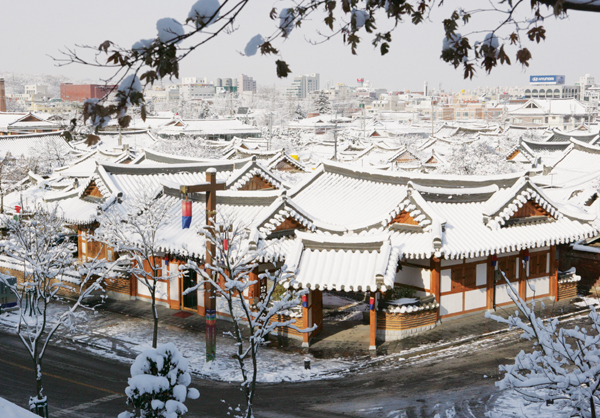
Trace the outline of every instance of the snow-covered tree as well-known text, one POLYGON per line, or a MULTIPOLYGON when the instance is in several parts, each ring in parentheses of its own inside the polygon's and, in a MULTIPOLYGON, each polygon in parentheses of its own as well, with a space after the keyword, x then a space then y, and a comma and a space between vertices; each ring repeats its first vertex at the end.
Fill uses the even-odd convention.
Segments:
POLYGON ((219 146, 212 141, 207 140, 203 137, 186 135, 179 135, 179 136, 160 139, 155 146, 155 150, 164 153, 183 156, 207 159, 218 159, 223 157, 223 148, 219 146))
MULTIPOLYGON (((529 305, 520 297, 517 291, 502 272, 507 284, 508 293, 518 310, 506 318, 486 312, 486 317, 523 331, 521 337, 534 342, 534 349, 529 352, 522 351, 516 356, 514 364, 500 365, 500 371, 504 373, 503 379, 495 384, 501 389, 513 389, 527 401, 540 403, 553 404, 560 409, 561 416, 570 417, 596 417, 600 394, 598 390, 600 386, 600 317, 593 306, 589 315, 591 323, 589 329, 577 326, 571 329, 562 328, 557 318, 545 319, 538 317, 535 310, 536 304, 541 303, 533 299, 529 305)), ((534 285, 528 284, 535 293, 534 285)))
POLYGON ((153 330, 152 347, 156 349, 158 338, 158 313, 156 308, 157 284, 159 280, 175 280, 180 275, 164 270, 162 264, 164 255, 161 251, 165 241, 159 237, 159 230, 165 226, 172 203, 157 190, 150 190, 144 189, 138 193, 125 198, 120 208, 110 208, 101 215, 98 221, 100 225, 95 232, 95 239, 112 247, 120 256, 122 261, 129 261, 125 269, 130 273, 131 278, 147 288, 151 298, 151 309, 153 317, 153 330))
POLYGON ((16 332, 29 353, 36 372, 36 396, 30 398, 30 408, 39 413, 45 408, 47 400, 43 393, 43 379, 42 362, 45 352, 57 330, 62 326, 71 327, 78 308, 82 307, 87 300, 101 290, 105 279, 111 276, 114 265, 98 259, 75 268, 73 254, 75 246, 63 238, 63 221, 55 209, 50 211, 38 208, 21 219, 4 218, 4 225, 8 231, 8 238, 1 243, 3 253, 11 258, 16 266, 15 270, 22 271, 22 278, 18 279, 8 272, 0 273, 0 281, 16 296, 19 316, 16 332), (61 298, 71 295, 76 298, 75 303, 59 305, 64 309, 50 313, 51 304, 61 298))
POLYGON ((266 249, 256 249, 250 238, 248 230, 239 222, 224 222, 213 228, 204 228, 201 232, 215 247, 212 265, 207 265, 205 270, 191 260, 187 267, 193 269, 202 280, 198 285, 186 290, 186 293, 195 291, 206 281, 214 286, 218 295, 233 320, 234 330, 230 335, 236 342, 237 351, 235 355, 242 375, 242 385, 246 400, 246 409, 243 416, 247 418, 253 417, 254 410, 253 403, 256 391, 256 383, 258 371, 258 356, 260 347, 267 343, 268 335, 280 326, 286 326, 301 332, 310 332, 314 328, 300 329, 294 325, 295 319, 281 322, 275 319, 300 304, 300 297, 307 292, 293 290, 294 281, 293 274, 286 272, 285 266, 258 276, 259 280, 266 279, 270 285, 269 290, 256 303, 245 296, 249 288, 258 283, 250 278, 250 274, 258 265, 258 261, 265 253, 266 249), (274 295, 275 289, 281 289, 284 284, 290 288, 276 299, 274 295))
POLYGON ((325 114, 330 113, 331 109, 331 105, 329 99, 326 94, 322 93, 320 93, 315 99, 313 103, 313 109, 320 114, 325 114))
POLYGON ((506 160, 506 156, 499 151, 492 145, 485 142, 479 141, 479 142, 454 146, 450 154, 445 157, 447 161, 436 172, 442 174, 479 175, 502 174, 515 172, 519 170, 518 166, 506 160))
POLYGON ((118 418, 178 418, 187 413, 187 408, 184 403, 186 398, 198 399, 199 393, 197 389, 188 387, 191 382, 191 376, 187 370, 189 363, 179 352, 173 343, 166 343, 152 349, 147 349, 137 356, 130 369, 132 377, 128 379, 128 386, 125 391, 127 398, 127 403, 133 411, 126 411, 118 415, 118 418))
POLYGON ((201 119, 206 119, 214 117, 214 113, 212 111, 210 103, 208 101, 202 100, 198 106, 198 118, 201 119))
POLYGON ((300 120, 306 118, 307 116, 306 112, 305 112, 300 103, 298 103, 292 117, 293 120, 300 120))

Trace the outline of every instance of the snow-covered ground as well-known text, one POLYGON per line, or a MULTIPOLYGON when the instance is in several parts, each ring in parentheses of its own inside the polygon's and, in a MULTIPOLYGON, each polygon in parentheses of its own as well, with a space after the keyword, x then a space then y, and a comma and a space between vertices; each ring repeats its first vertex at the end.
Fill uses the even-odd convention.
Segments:
MULTIPOLYGON (((470 353, 493 350, 497 345, 509 343, 516 336, 502 333, 492 333, 485 339, 477 339, 463 344, 453 341, 442 344, 430 344, 401 352, 369 359, 317 359, 311 356, 283 352, 273 348, 263 348, 259 354, 259 382, 296 382, 339 378, 355 373, 363 374, 394 369, 404 369, 416 366, 442 364, 453 359, 466 356, 470 353), (304 360, 307 356, 311 361, 311 370, 304 370, 304 360)), ((122 315, 106 312, 93 312, 87 312, 72 331, 65 329, 59 332, 52 344, 70 346, 74 342, 97 355, 131 364, 134 357, 149 346, 152 334, 148 321, 130 317, 125 320, 122 315)), ((229 382, 240 382, 241 377, 232 355, 235 349, 233 340, 223 337, 218 338, 218 358, 209 369, 205 362, 205 341, 201 333, 159 324, 159 343, 175 342, 180 352, 190 360, 190 371, 199 377, 229 382)), ((511 391, 498 391, 491 389, 486 398, 479 401, 486 403, 486 416, 490 418, 512 418, 516 417, 537 418, 562 417, 560 405, 542 405, 525 403, 518 394, 511 391)), ((361 406, 353 410, 356 416, 384 416, 392 418, 410 417, 410 411, 395 406, 378 403, 384 401, 373 399, 373 403, 367 403, 363 400, 355 401, 361 406)), ((433 418, 449 418, 462 416, 456 411, 465 409, 465 400, 449 398, 445 393, 440 393, 440 399, 433 407, 433 418)), ((0 314, 0 327, 14 330, 18 316, 15 311, 0 314)), ((345 298, 329 295, 324 302, 331 308, 345 306, 354 302, 345 298)), ((62 310, 58 304, 51 307, 52 315, 62 310)), ((583 314, 566 320, 567 323, 583 318, 583 314)), ((595 299, 585 300, 586 305, 597 303, 595 299)), ((347 407, 359 406, 351 402, 347 407)), ((472 336, 463 339, 470 340, 472 336)))
MULTIPOLYGON (((81 318, 73 330, 61 329, 51 344, 59 344, 64 341, 74 341, 83 345, 86 349, 99 355, 130 363, 137 354, 151 346, 152 330, 149 322, 135 318, 123 320, 123 316, 107 312, 86 312, 85 318, 81 318)), ((344 359, 317 359, 310 355, 287 353, 271 348, 263 347, 259 353, 259 369, 258 382, 291 382, 340 377, 360 364, 356 361, 344 359), (304 364, 305 357, 311 359, 311 370, 305 370, 304 364)), ((233 355, 236 349, 233 339, 221 336, 217 341, 217 359, 210 368, 205 365, 205 342, 203 334, 174 327, 161 325, 159 321, 159 343, 174 342, 181 353, 190 360, 190 371, 198 376, 221 381, 241 381, 241 374, 233 355)), ((14 330, 19 317, 14 311, 0 314, 0 326, 14 330)), ((50 308, 51 314, 56 314, 61 309, 57 304, 50 308)))
POLYGON ((5 418, 40 418, 31 412, 12 403, 0 397, 0 417, 5 418))

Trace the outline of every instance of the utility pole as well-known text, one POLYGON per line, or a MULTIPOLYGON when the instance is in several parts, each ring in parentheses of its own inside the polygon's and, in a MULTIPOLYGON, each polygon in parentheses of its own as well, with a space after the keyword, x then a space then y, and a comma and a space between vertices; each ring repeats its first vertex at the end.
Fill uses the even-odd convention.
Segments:
POLYGON ((431 104, 431 134, 433 137, 434 133, 434 104, 433 99, 432 97, 431 104))
POLYGON ((337 123, 337 112, 336 110, 335 116, 334 135, 334 161, 337 161, 337 128, 338 130, 337 123))
POLYGON ((362 110, 363 124, 363 139, 366 139, 366 128, 365 111, 365 104, 363 103, 361 103, 362 110))

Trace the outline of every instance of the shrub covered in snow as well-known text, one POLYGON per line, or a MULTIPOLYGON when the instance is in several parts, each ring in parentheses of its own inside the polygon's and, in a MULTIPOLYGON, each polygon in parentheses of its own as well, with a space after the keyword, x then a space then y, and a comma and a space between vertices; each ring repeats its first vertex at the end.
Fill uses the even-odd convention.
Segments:
POLYGON ((173 343, 161 344, 155 349, 148 349, 139 354, 131 367, 131 376, 128 380, 128 386, 125 391, 127 398, 127 403, 133 410, 120 413, 118 418, 130 418, 139 417, 152 418, 156 417, 175 418, 183 416, 187 411, 185 404, 186 398, 198 399, 199 393, 195 388, 188 388, 191 381, 191 376, 187 371, 189 362, 178 351, 173 343))

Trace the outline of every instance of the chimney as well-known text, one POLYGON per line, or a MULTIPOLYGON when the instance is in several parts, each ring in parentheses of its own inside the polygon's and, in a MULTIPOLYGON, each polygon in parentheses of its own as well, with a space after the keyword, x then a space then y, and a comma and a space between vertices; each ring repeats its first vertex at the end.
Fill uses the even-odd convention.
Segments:
POLYGON ((0 112, 6 112, 6 103, 5 90, 5 86, 4 79, 0 77, 0 112))

